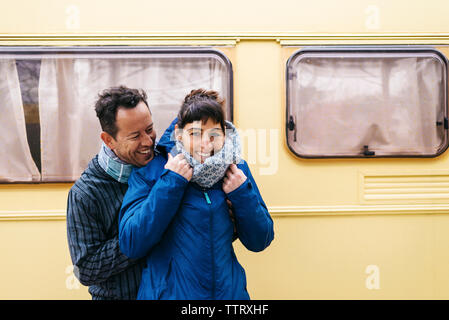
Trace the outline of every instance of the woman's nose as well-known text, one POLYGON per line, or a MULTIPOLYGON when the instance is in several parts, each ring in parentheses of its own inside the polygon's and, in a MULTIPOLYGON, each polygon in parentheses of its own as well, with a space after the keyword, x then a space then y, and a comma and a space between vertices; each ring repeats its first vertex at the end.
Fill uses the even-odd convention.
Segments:
POLYGON ((210 147, 212 143, 212 142, 209 137, 208 135, 203 135, 201 142, 201 146, 202 150, 208 150, 210 147))

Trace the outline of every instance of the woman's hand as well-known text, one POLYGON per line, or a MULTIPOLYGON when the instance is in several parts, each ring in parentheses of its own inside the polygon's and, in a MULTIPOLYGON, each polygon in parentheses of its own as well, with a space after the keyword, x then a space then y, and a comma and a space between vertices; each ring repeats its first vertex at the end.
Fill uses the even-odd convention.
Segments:
POLYGON ((165 168, 177 173, 182 176, 189 181, 192 177, 193 173, 193 169, 187 162, 182 154, 179 154, 174 157, 169 153, 168 156, 168 160, 164 167, 165 168))
POLYGON ((242 170, 238 169, 236 165, 235 164, 231 164, 226 172, 226 174, 223 180, 223 191, 227 194, 233 191, 243 184, 245 182, 247 178, 243 172, 242 170))

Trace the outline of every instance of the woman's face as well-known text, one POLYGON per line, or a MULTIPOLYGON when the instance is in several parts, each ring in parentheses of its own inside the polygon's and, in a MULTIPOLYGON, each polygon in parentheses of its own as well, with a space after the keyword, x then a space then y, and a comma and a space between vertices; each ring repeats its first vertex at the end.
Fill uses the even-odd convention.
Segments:
POLYGON ((205 159, 220 151, 224 144, 225 137, 223 132, 219 123, 215 123, 210 117, 204 124, 202 121, 196 121, 186 124, 182 130, 179 130, 177 126, 177 137, 183 144, 185 149, 189 152, 192 157, 201 163, 204 163, 205 159))

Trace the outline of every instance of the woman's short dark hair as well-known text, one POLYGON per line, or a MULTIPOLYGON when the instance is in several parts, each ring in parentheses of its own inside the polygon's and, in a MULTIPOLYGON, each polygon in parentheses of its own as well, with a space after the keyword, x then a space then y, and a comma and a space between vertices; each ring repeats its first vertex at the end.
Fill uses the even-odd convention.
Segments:
POLYGON ((223 107, 224 105, 224 99, 220 98, 218 92, 211 90, 197 89, 191 91, 185 98, 178 115, 178 127, 182 129, 186 124, 201 120, 204 124, 208 119, 212 119, 215 123, 219 123, 224 133, 225 131, 225 115, 223 107))
POLYGON ((100 122, 101 127, 103 131, 109 133, 115 140, 118 129, 116 125, 116 116, 118 108, 122 107, 127 109, 131 109, 135 107, 142 101, 148 106, 146 93, 142 90, 128 88, 124 86, 117 87, 112 87, 101 92, 95 106, 95 110, 100 122))

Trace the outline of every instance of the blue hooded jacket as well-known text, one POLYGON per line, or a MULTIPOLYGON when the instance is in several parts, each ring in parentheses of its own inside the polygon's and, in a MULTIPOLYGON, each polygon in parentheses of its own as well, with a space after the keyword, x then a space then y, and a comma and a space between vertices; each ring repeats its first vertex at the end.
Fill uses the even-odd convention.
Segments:
POLYGON ((237 260, 232 246, 234 227, 230 217, 226 198, 232 203, 238 237, 246 248, 255 252, 264 250, 274 238, 273 223, 248 166, 244 161, 236 166, 248 177, 244 183, 235 190, 226 195, 222 188, 222 179, 209 189, 205 189, 174 172, 164 168, 167 161, 167 153, 173 145, 169 135, 174 128, 175 120, 162 137, 157 150, 164 150, 144 167, 133 170, 128 182, 129 187, 123 201, 119 219, 119 238, 121 251, 130 258, 146 257, 148 265, 144 268, 137 298, 146 300, 161 299, 192 300, 222 299, 227 300, 235 299, 244 300, 250 299, 246 289, 246 279, 245 272, 237 260))

